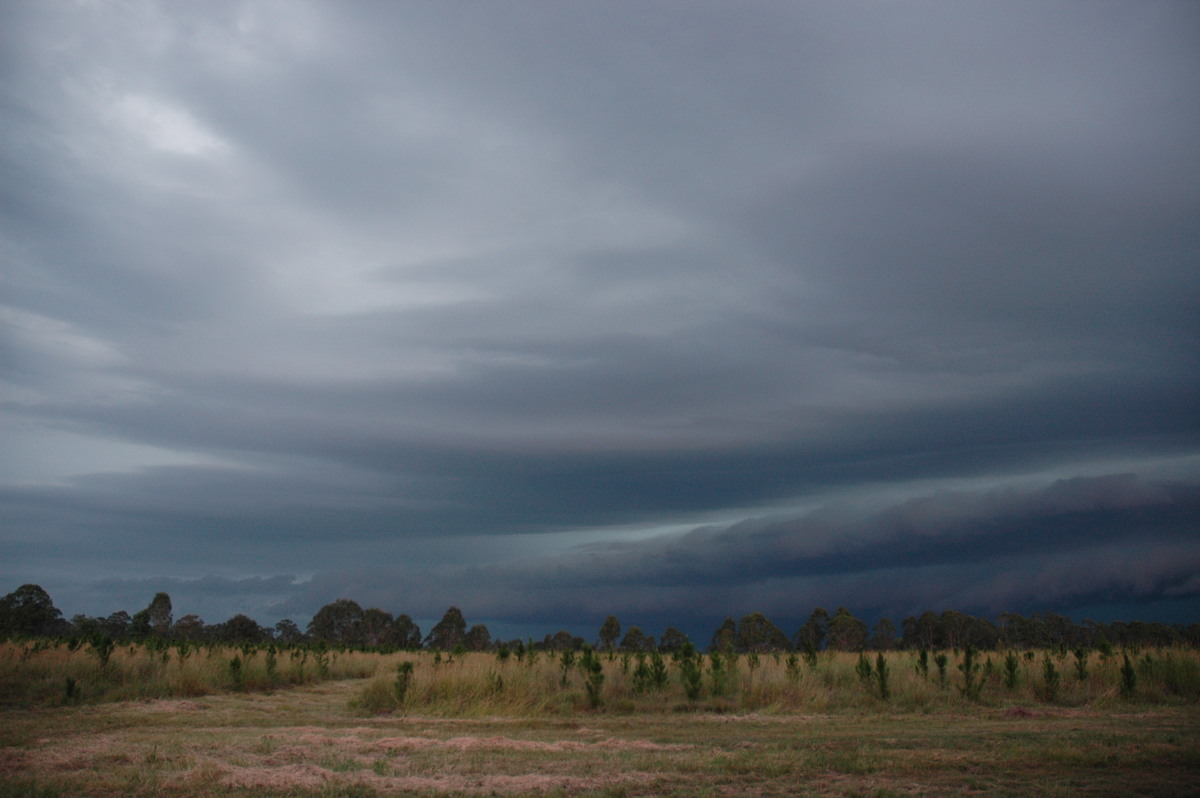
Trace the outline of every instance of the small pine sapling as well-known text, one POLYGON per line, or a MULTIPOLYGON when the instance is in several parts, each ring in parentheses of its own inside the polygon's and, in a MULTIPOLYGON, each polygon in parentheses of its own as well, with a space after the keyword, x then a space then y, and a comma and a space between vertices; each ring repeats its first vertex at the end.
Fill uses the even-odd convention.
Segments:
POLYGON ((723 696, 728 689, 731 679, 731 670, 726 664, 725 659, 719 651, 713 650, 710 656, 709 671, 711 690, 712 696, 723 696))
POLYGON ((1013 690, 1018 686, 1019 678, 1019 668, 1020 666, 1019 659, 1014 651, 1009 651, 1005 657, 1004 666, 1004 681, 1006 689, 1013 690))
POLYGON ((960 694, 969 700, 978 701, 984 683, 979 677, 980 665, 977 659, 975 649, 969 645, 963 650, 963 660, 957 667, 963 677, 963 683, 959 690, 960 694))
POLYGON ((101 670, 106 669, 112 653, 114 649, 114 644, 111 638, 106 635, 97 633, 92 638, 90 642, 91 651, 98 658, 101 670))
POLYGON ((669 679, 669 673, 665 661, 659 652, 656 651, 651 654, 650 661, 650 683, 653 688, 657 690, 663 689, 667 686, 669 679))
POLYGON ((801 674, 799 657, 794 653, 790 653, 785 662, 785 670, 788 678, 794 685, 800 681, 801 674))
POLYGON ((403 706, 412 682, 414 668, 413 663, 408 661, 397 664, 397 673, 393 684, 393 688, 396 698, 398 704, 403 706))
POLYGON ((1061 678, 1058 670, 1048 654, 1043 659, 1043 698, 1048 703, 1054 703, 1057 699, 1061 682, 1061 678))
POLYGON ((244 689, 244 681, 243 664, 240 657, 235 656, 228 662, 228 672, 230 680, 231 688, 236 691, 240 691, 244 689))
POLYGON ((634 692, 640 694, 646 692, 652 684, 652 676, 651 669, 647 663, 645 653, 643 652, 637 652, 637 662, 633 670, 633 675, 632 680, 634 692))
POLYGON ((927 649, 921 648, 918 653, 916 665, 916 669, 923 679, 928 679, 929 671, 929 653, 927 649))
POLYGON ((888 701, 890 697, 889 672, 887 660, 882 652, 879 652, 876 658, 875 669, 881 700, 888 701))
POLYGON ((701 659, 691 642, 687 642, 681 647, 679 661, 681 683, 689 701, 697 701, 702 693, 702 672, 701 659))
POLYGON ((865 685, 871 681, 872 675, 872 667, 865 653, 861 650, 856 664, 855 671, 859 678, 861 683, 865 685))
POLYGON ((566 649, 561 654, 561 676, 560 683, 564 688, 568 683, 568 678, 570 670, 574 667, 575 661, 575 652, 571 649, 566 649))
POLYGON ((1123 697, 1128 698, 1132 697, 1136 691, 1137 683, 1138 679, 1136 670, 1128 654, 1123 654, 1123 664, 1120 670, 1121 680, 1121 693, 1123 697))
POLYGON ((1088 674, 1087 666, 1089 651, 1084 647, 1079 647, 1074 652, 1075 660, 1074 664, 1077 680, 1081 682, 1086 681, 1088 674))
POLYGON ((948 661, 948 655, 944 652, 939 652, 934 655, 934 662, 938 671, 939 686, 944 689, 946 686, 946 672, 948 661))
POLYGON ((601 691, 605 676, 601 659, 590 646, 584 648, 580 663, 580 668, 584 676, 585 687, 588 697, 589 707, 594 710, 598 709, 602 704, 601 691))

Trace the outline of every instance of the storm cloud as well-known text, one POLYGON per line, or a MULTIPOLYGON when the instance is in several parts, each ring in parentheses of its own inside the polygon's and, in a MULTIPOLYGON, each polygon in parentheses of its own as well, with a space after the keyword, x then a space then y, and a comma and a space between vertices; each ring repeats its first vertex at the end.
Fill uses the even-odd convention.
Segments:
POLYGON ((704 622, 751 610, 797 619, 817 604, 891 615, 927 609, 1144 613, 1172 621, 1195 617, 1200 556, 1200 324, 1200 16, 1189 3, 1019 3, 1007 5, 822 3, 361 6, 243 1, 182 7, 144 2, 6 4, 0 12, 0 413, 0 579, 43 584, 67 613, 106 614, 166 588, 180 612, 304 618, 338 596, 425 618, 457 603, 474 621, 591 625, 610 611, 654 625, 704 622))

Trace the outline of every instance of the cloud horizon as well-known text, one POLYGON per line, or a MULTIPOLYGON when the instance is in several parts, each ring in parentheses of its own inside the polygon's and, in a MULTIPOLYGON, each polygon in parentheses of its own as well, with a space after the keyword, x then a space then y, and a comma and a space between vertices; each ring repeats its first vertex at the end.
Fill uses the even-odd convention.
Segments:
POLYGON ((1200 473, 1200 224, 1200 27, 1191 5, 1024 3, 1004 10, 934 2, 894 8, 862 3, 527 6, 344 7, 335 3, 222 0, 200 7, 50 2, 6 8, 0 32, 0 375, 0 581, 43 584, 69 612, 100 614, 144 604, 135 591, 160 584, 203 618, 305 616, 338 596, 418 616, 454 605, 495 623, 582 623, 611 605, 651 626, 756 610, 783 617, 849 601, 864 615, 942 608, 1197 617, 1200 473))

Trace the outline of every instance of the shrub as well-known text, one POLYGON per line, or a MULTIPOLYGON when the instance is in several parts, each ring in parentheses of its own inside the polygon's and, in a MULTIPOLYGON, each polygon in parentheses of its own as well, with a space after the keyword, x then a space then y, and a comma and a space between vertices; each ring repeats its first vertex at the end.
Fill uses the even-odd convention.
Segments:
POLYGON ((710 656, 709 669, 711 692, 713 696, 723 696, 729 688, 732 676, 732 668, 727 666, 724 659, 719 651, 713 651, 710 656))
POLYGON ((857 662, 855 667, 855 671, 859 678, 860 682, 866 685, 871 681, 872 673, 872 667, 865 653, 860 651, 857 662))
POLYGON ((799 657, 794 653, 790 653, 787 658, 785 664, 785 668, 788 679, 794 684, 798 683, 800 679, 800 670, 799 657))
POLYGON ((394 711, 402 703, 398 699, 393 685, 389 685, 385 678, 371 679, 360 693, 356 702, 352 702, 353 705, 367 712, 374 714, 384 714, 394 711))
POLYGON ((675 653, 675 658, 680 670, 680 681, 688 701, 695 701, 699 699, 702 691, 702 657, 698 655, 693 644, 689 641, 683 644, 675 653))
POLYGON ((245 688, 243 665, 241 658, 235 655, 228 663, 228 672, 231 689, 239 692, 245 688))
POLYGON ((928 679, 929 669, 929 653, 927 649, 922 648, 918 653, 916 667, 917 672, 925 679, 928 679))
POLYGON ((1127 698, 1132 697, 1136 691, 1137 683, 1138 679, 1136 671, 1127 653, 1123 657, 1123 665, 1120 670, 1121 680, 1121 695, 1127 698))
POLYGON ((632 679, 633 687, 633 691, 638 694, 646 692, 652 684, 652 674, 643 652, 638 652, 637 657, 637 663, 633 670, 633 675, 632 679))
POLYGON ((656 651, 651 654, 649 670, 650 685, 657 690, 662 690, 667 686, 669 679, 669 675, 667 667, 663 658, 659 652, 656 651))
POLYGON ((403 706, 413 679, 413 663, 408 661, 397 664, 397 673, 392 686, 395 699, 397 705, 403 706))
POLYGON ((1048 654, 1043 657, 1043 699, 1048 703, 1053 703, 1057 700, 1061 681, 1059 672, 1048 654))
POLYGON ((882 652, 877 655, 875 667, 881 699, 885 701, 889 700, 891 694, 888 677, 889 677, 888 663, 882 652))
POLYGON ((568 649, 561 652, 561 661, 560 659, 561 670, 560 685, 564 687, 568 684, 568 677, 570 670, 574 667, 575 659, 575 653, 573 649, 568 649))
POLYGON ((602 705, 601 692, 605 677, 601 660, 590 647, 585 647, 580 663, 580 667, 584 675, 585 688, 587 693, 589 706, 593 710, 597 709, 602 705))
POLYGON ((963 677, 963 683, 959 690, 961 695, 970 701, 978 701, 984 683, 979 678, 980 665, 977 660, 976 653, 973 647, 968 645, 963 651, 963 659, 958 668, 963 677))
POLYGON ((948 662, 948 657, 946 653, 942 652, 938 652, 934 657, 934 662, 938 671, 939 687, 946 688, 946 670, 948 662))
POLYGON ((1013 690, 1018 686, 1019 676, 1019 659, 1015 652, 1009 651, 1005 657, 1004 666, 1004 681, 1006 689, 1013 690))

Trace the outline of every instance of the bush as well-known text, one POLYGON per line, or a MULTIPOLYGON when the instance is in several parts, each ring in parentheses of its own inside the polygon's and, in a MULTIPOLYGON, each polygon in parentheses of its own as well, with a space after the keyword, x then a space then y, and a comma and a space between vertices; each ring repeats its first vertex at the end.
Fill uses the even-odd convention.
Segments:
POLYGON ((352 706, 372 714, 384 714, 394 711, 400 706, 401 702, 397 697, 397 692, 394 685, 390 685, 385 678, 377 678, 371 680, 359 694, 357 700, 352 702, 352 706))
POLYGON ((1043 659, 1043 684, 1042 697, 1045 702, 1050 703, 1054 703, 1058 698, 1061 681, 1060 675, 1049 655, 1045 655, 1043 659))
POLYGON ((1121 692, 1122 696, 1129 698, 1133 696, 1136 691, 1137 683, 1137 673, 1127 653, 1123 657, 1123 665, 1120 670, 1121 678, 1121 692))
POLYGON ((1019 678, 1019 659, 1015 652, 1009 651, 1005 657, 1004 666, 1004 679, 1005 687, 1010 690, 1014 690, 1018 686, 1019 678))
POLYGON ((889 667, 887 661, 882 652, 877 655, 875 668, 881 699, 885 701, 889 700, 891 694, 889 682, 889 667))
POLYGON ((604 681, 603 665, 599 656, 589 647, 585 647, 580 662, 580 668, 583 672, 586 692, 588 697, 589 708, 596 710, 602 705, 601 691, 604 681))
POLYGON ((702 690, 702 672, 700 660, 692 643, 686 642, 678 652, 679 656, 680 678, 688 701, 696 701, 700 698, 702 690))
POLYGON ((962 696, 971 701, 978 701, 984 683, 979 678, 979 672, 980 668, 974 648, 968 645, 963 651, 963 659, 958 668, 963 677, 963 683, 959 690, 962 696))
POLYGON ((397 673, 393 684, 393 688, 396 704, 403 706, 412 681, 414 667, 412 662, 406 661, 397 664, 397 673))

